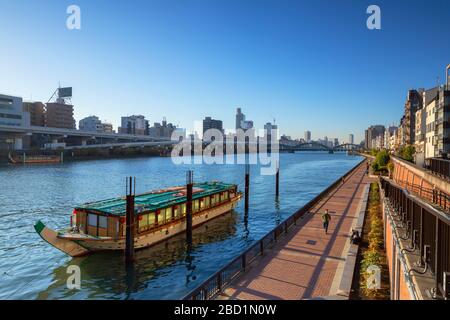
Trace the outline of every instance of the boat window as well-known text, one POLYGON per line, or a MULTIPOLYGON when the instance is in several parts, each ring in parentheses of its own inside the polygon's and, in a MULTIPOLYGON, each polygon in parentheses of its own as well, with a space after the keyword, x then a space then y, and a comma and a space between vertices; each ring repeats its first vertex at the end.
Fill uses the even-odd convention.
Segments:
POLYGON ((211 205, 215 205, 216 201, 215 200, 215 196, 211 196, 213 197, 210 197, 211 205))
POLYGON ((224 199, 227 200, 228 200, 229 196, 229 194, 227 190, 225 193, 224 191, 224 199))
POLYGON ((99 216, 99 227, 102 228, 106 229, 107 227, 107 217, 105 216, 99 216))
POLYGON ((154 225, 155 223, 155 212, 152 212, 148 214, 148 224, 150 227, 154 225))
POLYGON ((186 214, 186 204, 184 204, 186 203, 182 204, 182 213, 184 217, 186 214))
POLYGON ((181 207, 178 205, 174 207, 174 216, 175 218, 179 218, 181 213, 181 207))
POLYGON ((97 215, 93 214, 88 214, 88 226, 97 227, 97 215))
POLYGON ((199 200, 195 200, 193 203, 193 212, 197 212, 199 209, 199 200))
POLYGON ((148 219, 149 215, 147 214, 139 216, 139 221, 138 225, 139 227, 139 231, 143 231, 147 230, 148 226, 148 219))
POLYGON ((210 197, 205 197, 204 200, 205 206, 207 209, 210 205, 210 197))
POLYGON ((220 202, 220 195, 219 194, 215 194, 214 196, 215 198, 215 202, 216 204, 220 202))
POLYGON ((165 222, 165 211, 166 211, 165 209, 161 209, 160 211, 159 209, 158 218, 158 224, 164 224, 165 222))
POLYGON ((200 201, 200 209, 204 209, 205 207, 205 198, 201 198, 200 201))
POLYGON ((165 217, 166 222, 169 222, 172 218, 172 207, 168 208, 166 208, 165 211, 166 212, 165 217))

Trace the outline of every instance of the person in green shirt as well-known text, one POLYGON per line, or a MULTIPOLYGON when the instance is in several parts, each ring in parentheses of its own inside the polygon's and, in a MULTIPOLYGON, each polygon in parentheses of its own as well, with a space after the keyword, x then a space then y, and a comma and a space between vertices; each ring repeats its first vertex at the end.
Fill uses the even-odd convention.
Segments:
POLYGON ((331 219, 331 214, 330 216, 329 212, 327 208, 325 211, 325 213, 323 213, 321 217, 322 217, 323 226, 325 230, 325 234, 327 234, 328 230, 329 223, 331 219))

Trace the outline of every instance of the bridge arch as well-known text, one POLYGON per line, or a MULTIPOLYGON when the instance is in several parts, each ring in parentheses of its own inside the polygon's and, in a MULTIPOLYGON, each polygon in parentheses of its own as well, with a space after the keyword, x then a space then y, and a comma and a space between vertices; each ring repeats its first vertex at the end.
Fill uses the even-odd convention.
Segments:
POLYGON ((359 145, 349 143, 345 143, 334 147, 333 150, 352 150, 359 149, 362 147, 359 145))
POLYGON ((333 148, 331 148, 323 144, 316 142, 308 142, 304 143, 299 143, 294 145, 290 145, 280 144, 280 150, 289 150, 298 151, 312 149, 315 147, 317 147, 322 149, 325 151, 333 151, 333 148), (311 148, 305 148, 305 146, 311 146, 311 148))

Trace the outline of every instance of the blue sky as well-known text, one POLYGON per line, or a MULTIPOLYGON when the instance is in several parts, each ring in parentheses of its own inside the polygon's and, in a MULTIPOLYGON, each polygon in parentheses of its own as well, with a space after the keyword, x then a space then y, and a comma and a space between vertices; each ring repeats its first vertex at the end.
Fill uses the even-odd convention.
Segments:
POLYGON ((434 87, 438 75, 443 82, 445 66, 450 63, 450 43, 448 36, 450 21, 450 2, 443 0, 417 1, 367 1, 361 0, 319 1, 215 0, 153 1, 60 0, 46 1, 0 0, 0 38, 3 46, 0 52, 0 93, 18 95, 28 100, 47 101, 58 84, 74 87, 75 116, 77 120, 93 114, 118 126, 121 115, 145 114, 152 123, 166 119, 183 127, 192 128, 193 122, 207 116, 223 120, 225 128, 234 128, 235 107, 241 107, 258 128, 275 117, 281 132, 296 137, 303 137, 305 130, 311 130, 315 140, 326 135, 346 140, 349 133, 354 133, 358 142, 363 139, 364 128, 373 123, 389 124, 398 121, 401 116, 408 88, 434 87), (382 29, 371 31, 366 28, 366 9, 372 3, 381 7, 382 29), (81 7, 81 30, 67 30, 66 25, 66 9, 71 3, 81 7))

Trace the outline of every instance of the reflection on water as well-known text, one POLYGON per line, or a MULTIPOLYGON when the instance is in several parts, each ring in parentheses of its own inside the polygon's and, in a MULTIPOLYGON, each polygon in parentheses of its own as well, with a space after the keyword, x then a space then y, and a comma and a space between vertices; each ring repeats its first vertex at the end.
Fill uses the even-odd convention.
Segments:
POLYGON ((134 268, 126 269, 122 253, 101 253, 79 258, 71 258, 47 244, 34 232, 33 225, 39 218, 50 227, 58 229, 68 226, 71 210, 78 204, 125 195, 125 176, 137 176, 137 193, 173 186, 185 184, 185 171, 193 169, 195 181, 218 180, 238 184, 240 190, 244 190, 244 165, 174 165, 169 158, 142 158, 77 162, 46 166, 0 166, 0 181, 6 181, 0 193, 0 231, 2 235, 0 241, 0 299, 178 299, 185 295, 299 208, 360 161, 360 157, 350 157, 343 153, 331 155, 327 153, 281 154, 280 197, 275 198, 275 176, 261 176, 259 165, 251 166, 250 179, 250 211, 245 214, 243 201, 231 212, 194 230, 194 242, 190 252, 185 246, 184 235, 180 235, 153 247, 137 251, 134 268), (74 264, 81 267, 81 290, 70 290, 66 289, 67 267, 74 264))
POLYGON ((66 281, 68 276, 66 272, 69 265, 78 265, 82 271, 82 283, 89 283, 90 288, 95 288, 94 296, 90 297, 80 297, 75 295, 74 298, 90 298, 107 295, 111 293, 117 298, 132 298, 134 293, 143 291, 147 288, 146 284, 167 268, 178 263, 186 268, 185 278, 176 281, 184 281, 186 285, 197 278, 195 260, 195 251, 200 249, 204 244, 219 242, 236 234, 237 215, 234 210, 194 229, 192 246, 188 247, 185 240, 185 234, 180 234, 152 247, 136 250, 134 263, 130 265, 125 265, 123 253, 117 252, 103 252, 83 257, 73 258, 53 271, 53 283, 45 290, 38 294, 38 299, 51 299, 53 294, 60 298, 73 296, 73 292, 67 290, 66 281))

